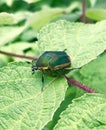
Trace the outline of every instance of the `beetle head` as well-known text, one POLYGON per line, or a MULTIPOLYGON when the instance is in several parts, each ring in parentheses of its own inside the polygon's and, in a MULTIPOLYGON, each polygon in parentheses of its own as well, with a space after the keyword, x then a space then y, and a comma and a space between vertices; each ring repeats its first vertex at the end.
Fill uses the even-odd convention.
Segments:
POLYGON ((32 63, 32 74, 34 74, 35 70, 38 70, 38 67, 36 65, 36 61, 33 60, 32 63))

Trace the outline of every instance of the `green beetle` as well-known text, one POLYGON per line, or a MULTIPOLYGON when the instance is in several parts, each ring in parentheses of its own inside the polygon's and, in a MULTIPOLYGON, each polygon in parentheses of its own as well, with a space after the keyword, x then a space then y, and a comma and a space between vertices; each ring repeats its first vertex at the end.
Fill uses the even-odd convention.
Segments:
POLYGON ((52 72, 55 71, 64 69, 70 67, 71 63, 70 57, 69 57, 65 51, 47 51, 45 52, 39 57, 37 61, 32 61, 32 72, 34 73, 35 70, 41 70, 42 72, 42 82, 44 82, 44 78, 43 71, 48 70, 52 72))

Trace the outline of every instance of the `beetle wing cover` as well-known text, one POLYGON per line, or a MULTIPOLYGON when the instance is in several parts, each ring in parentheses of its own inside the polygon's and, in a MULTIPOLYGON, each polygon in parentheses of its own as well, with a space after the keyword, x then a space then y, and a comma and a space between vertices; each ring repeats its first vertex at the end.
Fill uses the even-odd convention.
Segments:
POLYGON ((60 68, 64 68, 69 66, 71 62, 69 56, 65 53, 67 52, 61 51, 47 51, 45 52, 41 55, 37 61, 36 65, 39 67, 52 67, 56 68, 58 66, 60 68))
POLYGON ((50 66, 57 67, 55 66, 60 66, 60 68, 63 68, 70 64, 70 59, 68 55, 65 53, 67 52, 61 51, 57 52, 55 52, 54 56, 52 53, 51 56, 52 54, 52 59, 50 63, 50 66))

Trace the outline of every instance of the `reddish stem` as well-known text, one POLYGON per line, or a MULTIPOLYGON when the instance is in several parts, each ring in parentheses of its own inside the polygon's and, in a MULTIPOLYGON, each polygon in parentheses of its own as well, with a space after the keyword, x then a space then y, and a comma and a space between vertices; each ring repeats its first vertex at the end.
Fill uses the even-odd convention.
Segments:
POLYGON ((87 86, 86 86, 75 80, 66 76, 65 77, 69 83, 70 83, 84 90, 89 93, 96 93, 95 90, 92 89, 87 86))
POLYGON ((0 51, 1 54, 4 54, 10 56, 21 58, 32 60, 37 60, 37 58, 29 56, 22 55, 10 53, 8 52, 0 51))
POLYGON ((85 23, 86 23, 85 10, 86 12, 86 0, 82 0, 82 22, 85 23))

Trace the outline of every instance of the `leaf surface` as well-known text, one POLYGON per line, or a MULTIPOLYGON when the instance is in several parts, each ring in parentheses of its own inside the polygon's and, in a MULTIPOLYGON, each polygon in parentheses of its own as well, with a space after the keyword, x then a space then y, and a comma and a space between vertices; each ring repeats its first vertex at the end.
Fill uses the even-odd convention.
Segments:
MULTIPOLYGON (((106 94, 106 54, 105 52, 99 56, 98 57, 98 58, 92 61, 86 65, 84 66, 80 69, 74 70, 75 71, 70 71, 68 74, 68 76, 80 82, 81 83, 82 83, 96 91, 98 93, 106 94)), ((75 89, 74 97, 76 94, 76 98, 77 97, 81 96, 84 92, 84 91, 74 86, 75 87, 69 88, 71 89, 75 89)))
POLYGON ((46 76, 45 79, 44 85, 45 87, 43 91, 41 91, 42 84, 41 79, 41 72, 37 72, 32 76, 31 70, 31 66, 29 64, 18 62, 20 63, 15 63, 11 64, 6 67, 0 69, 0 130, 5 130, 9 129, 13 130, 17 129, 21 130, 25 129, 29 130, 41 130, 52 118, 54 113, 59 106, 62 101, 63 101, 67 87, 68 86, 66 80, 63 78, 52 77, 46 76))
POLYGON ((0 45, 2 45, 11 41, 15 39, 18 35, 22 33, 25 28, 25 26, 19 27, 12 27, 6 26, 8 27, 4 26, 6 27, 0 27, 0 45))
POLYGON ((30 26, 34 29, 38 30, 45 25, 51 21, 59 17, 60 15, 61 17, 64 13, 64 9, 58 8, 53 8, 55 9, 50 8, 46 8, 45 10, 45 8, 41 10, 37 12, 36 12, 29 18, 28 22, 29 26, 30 26))
POLYGON ((82 66, 94 59, 106 49, 106 20, 101 22, 96 23, 95 25, 93 24, 74 23, 71 23, 67 21, 61 20, 57 21, 57 22, 49 24, 40 30, 39 34, 38 35, 38 40, 39 44, 38 45, 41 51, 41 53, 45 51, 64 51, 62 50, 67 49, 66 51, 71 58, 72 64, 72 68, 77 68, 82 66))
POLYGON ((81 77, 83 77, 83 83, 87 84, 89 86, 97 91, 97 92, 106 94, 106 53, 104 53, 104 54, 97 58, 97 59, 86 65, 80 70, 81 77))
POLYGON ((37 2, 41 0, 23 0, 26 2, 30 4, 31 3, 37 2))
POLYGON ((9 25, 17 23, 17 22, 13 14, 5 13, 7 12, 3 12, 1 13, 0 14, 0 25, 9 25))
POLYGON ((102 20, 106 19, 106 9, 97 9, 93 8, 95 9, 91 9, 86 12, 86 17, 87 17, 91 19, 99 21, 102 20))
POLYGON ((81 97, 74 100, 72 104, 68 106, 68 108, 61 114, 60 119, 57 124, 53 130, 92 130, 105 130, 106 128, 106 96, 105 96, 101 94, 85 94, 85 95, 81 97))
MULTIPOLYGON (((0 49, 0 50, 5 52, 14 53, 15 51, 15 54, 26 55, 33 55, 35 53, 35 45, 36 47, 35 43, 33 44, 28 43, 30 42, 15 42, 13 43, 12 43, 6 46, 2 46, 0 49), (32 49, 33 47, 34 49, 32 49), (27 50, 29 51, 26 51, 27 50)), ((8 62, 10 58, 13 60, 18 61, 24 61, 22 62, 26 61, 26 60, 26 59, 19 58, 15 57, 10 57, 6 55, 0 55, 0 59, 1 59, 8 62)), ((27 58, 27 62, 28 60, 27 58)))

